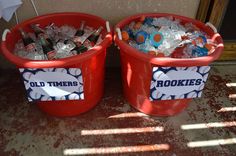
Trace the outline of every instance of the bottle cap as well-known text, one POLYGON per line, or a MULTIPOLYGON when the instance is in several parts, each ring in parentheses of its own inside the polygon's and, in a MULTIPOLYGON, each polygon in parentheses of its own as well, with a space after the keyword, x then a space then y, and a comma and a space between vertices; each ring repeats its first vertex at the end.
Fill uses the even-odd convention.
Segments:
POLYGON ((121 32, 122 38, 122 40, 126 41, 129 40, 129 35, 127 31, 123 31, 121 32))
POLYGON ((142 24, 142 22, 137 22, 136 24, 135 22, 134 29, 136 29, 137 30, 141 28, 142 24))
POLYGON ((163 33, 157 32, 155 32, 151 34, 150 37, 151 44, 155 47, 157 47, 161 44, 162 44, 164 38, 162 34, 163 33))
POLYGON ((138 31, 135 37, 135 41, 136 39, 137 44, 141 44, 145 42, 148 36, 147 32, 143 31, 139 31, 139 33, 138 31))

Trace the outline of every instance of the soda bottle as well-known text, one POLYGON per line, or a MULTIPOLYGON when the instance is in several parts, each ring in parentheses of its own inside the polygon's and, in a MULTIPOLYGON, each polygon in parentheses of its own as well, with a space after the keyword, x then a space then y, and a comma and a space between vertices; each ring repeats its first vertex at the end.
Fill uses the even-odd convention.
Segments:
POLYGON ((70 40, 67 40, 63 42, 68 45, 68 44, 72 45, 70 46, 75 48, 71 49, 71 51, 76 51, 77 54, 80 54, 88 50, 88 48, 86 46, 82 45, 79 46, 74 43, 74 42, 70 40))
POLYGON ((93 44, 95 45, 103 28, 103 27, 100 26, 95 32, 88 37, 88 39, 91 43, 95 43, 93 44))
POLYGON ((103 27, 100 26, 99 28, 86 39, 83 44, 85 46, 89 49, 93 47, 96 43, 98 39, 103 28, 103 27))
POLYGON ((33 39, 21 28, 19 28, 19 30, 21 34, 24 46, 25 46, 27 52, 36 52, 37 50, 36 49, 36 45, 33 39))
POLYGON ((81 21, 81 23, 80 27, 77 31, 75 35, 75 36, 79 36, 79 37, 84 35, 84 31, 85 21, 81 21))
POLYGON ((40 39, 40 43, 41 43, 44 54, 47 56, 48 60, 52 60, 56 59, 55 56, 56 56, 56 52, 50 45, 46 39, 42 36, 40 36, 39 39, 40 39))
POLYGON ((83 36, 85 32, 84 31, 85 21, 81 21, 80 27, 76 32, 74 37, 73 40, 77 45, 78 46, 82 45, 81 35, 82 36, 83 36))
POLYGON ((53 46, 53 42, 45 32, 44 30, 35 24, 32 24, 31 27, 34 31, 35 34, 37 38, 41 36, 43 36, 50 44, 50 46, 53 46))

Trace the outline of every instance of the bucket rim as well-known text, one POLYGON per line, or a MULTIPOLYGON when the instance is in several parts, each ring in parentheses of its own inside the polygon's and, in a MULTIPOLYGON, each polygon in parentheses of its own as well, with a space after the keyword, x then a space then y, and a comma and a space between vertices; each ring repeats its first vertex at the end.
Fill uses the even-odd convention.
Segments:
POLYGON ((206 30, 212 33, 215 40, 217 40, 218 44, 214 52, 206 56, 194 58, 178 58, 162 57, 158 57, 146 54, 132 47, 122 40, 119 40, 117 33, 116 31, 114 34, 114 40, 117 45, 120 49, 120 52, 129 55, 145 62, 149 62, 153 65, 162 66, 177 66, 181 67, 188 66, 201 66, 208 65, 215 60, 219 58, 224 49, 223 40, 220 35, 219 33, 215 33, 210 27, 199 21, 198 20, 183 16, 174 14, 166 13, 142 13, 140 14, 136 14, 128 17, 122 20, 117 24, 115 26, 114 30, 118 29, 116 28, 121 28, 126 25, 126 24, 139 18, 142 16, 155 17, 166 17, 171 16, 178 19, 182 20, 189 21, 195 24, 200 25, 206 30))
MULTIPOLYGON (((11 52, 8 49, 6 45, 7 40, 7 36, 6 35, 6 40, 1 42, 1 50, 3 54, 8 60, 16 65, 16 66, 26 68, 56 68, 63 67, 72 66, 75 64, 77 64, 87 60, 88 59, 99 54, 104 51, 107 47, 111 45, 112 41, 112 29, 110 32, 106 32, 106 34, 102 42, 98 45, 87 51, 83 53, 78 55, 65 58, 63 58, 55 60, 32 60, 20 57, 15 55, 11 52)), ((76 12, 55 12, 57 13, 53 13, 41 15, 24 21, 14 26, 9 30, 12 31, 20 27, 20 26, 28 24, 38 20, 62 15, 65 16, 82 16, 90 18, 96 18, 100 23, 101 21, 101 25, 106 25, 106 21, 100 17, 91 14, 76 12)))

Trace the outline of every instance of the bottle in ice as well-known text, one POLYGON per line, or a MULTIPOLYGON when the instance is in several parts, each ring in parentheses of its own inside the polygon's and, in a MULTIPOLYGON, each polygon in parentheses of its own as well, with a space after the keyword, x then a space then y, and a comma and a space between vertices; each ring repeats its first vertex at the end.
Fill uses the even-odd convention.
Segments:
POLYGON ((27 52, 35 52, 36 50, 36 45, 33 39, 21 28, 19 28, 19 30, 21 34, 24 46, 25 46, 27 52))
POLYGON ((103 28, 103 27, 100 26, 95 32, 88 37, 88 39, 89 41, 94 43, 95 45, 96 43, 103 28))
POLYGON ((101 25, 97 30, 88 37, 83 44, 85 46, 89 49, 95 46, 96 42, 97 42, 103 28, 101 25))
POLYGON ((73 39, 73 40, 79 47, 82 43, 81 38, 81 36, 83 36, 85 32, 84 31, 85 21, 81 21, 80 28, 77 30, 73 39))
POLYGON ((36 24, 31 24, 31 28, 32 28, 37 38, 41 37, 42 36, 43 37, 49 42, 50 46, 53 46, 53 42, 45 32, 45 31, 36 24))
POLYGON ((84 35, 84 31, 85 21, 81 21, 80 27, 76 32, 75 36, 83 36, 84 35))
POLYGON ((76 53, 76 54, 80 54, 88 50, 88 48, 86 46, 82 45, 79 46, 74 43, 74 42, 70 40, 67 40, 63 42, 66 44, 71 46, 69 47, 73 47, 74 48, 70 50, 73 51, 77 52, 76 53))
POLYGON ((44 54, 47 56, 48 60, 52 60, 57 58, 54 57, 56 56, 56 52, 50 45, 46 39, 42 36, 40 36, 39 39, 40 39, 40 43, 41 43, 44 54))

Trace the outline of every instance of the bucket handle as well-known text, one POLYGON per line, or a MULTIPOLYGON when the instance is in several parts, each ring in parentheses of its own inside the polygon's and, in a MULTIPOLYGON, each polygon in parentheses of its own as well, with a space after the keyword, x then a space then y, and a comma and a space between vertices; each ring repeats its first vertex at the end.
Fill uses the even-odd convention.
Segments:
POLYGON ((122 40, 122 37, 120 28, 116 28, 116 30, 118 37, 119 40, 122 40))
POLYGON ((3 42, 7 40, 6 39, 7 34, 11 32, 9 29, 5 29, 2 35, 2 40, 3 42))
POLYGON ((217 29, 216 28, 211 22, 207 22, 206 24, 205 22, 205 25, 210 27, 213 31, 215 33, 217 33, 217 29))
POLYGON ((110 25, 109 21, 106 21, 106 28, 108 33, 110 33, 111 32, 110 25))

